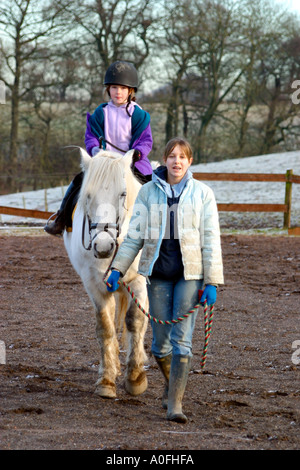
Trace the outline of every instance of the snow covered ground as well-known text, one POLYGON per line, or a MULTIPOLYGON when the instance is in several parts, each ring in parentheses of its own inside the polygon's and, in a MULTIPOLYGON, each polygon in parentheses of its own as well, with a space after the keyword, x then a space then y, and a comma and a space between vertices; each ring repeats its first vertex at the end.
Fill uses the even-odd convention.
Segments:
MULTIPOLYGON (((249 157, 205 164, 194 165, 191 171, 215 173, 219 172, 236 173, 285 173, 287 169, 292 169, 295 175, 300 175, 300 151, 249 157)), ((285 183, 251 182, 233 182, 203 181, 213 189, 218 203, 265 203, 284 204, 285 183)), ((56 212, 67 186, 43 190, 33 191, 0 196, 0 205, 30 209, 46 210, 50 212, 56 212)), ((281 228, 283 223, 283 213, 254 213, 220 212, 220 223, 222 228, 253 229, 260 228, 281 228)), ((294 184, 292 192, 292 207, 291 226, 300 226, 300 184, 294 184)), ((45 221, 34 219, 28 219, 0 214, 0 222, 18 223, 23 222, 32 222, 44 224, 45 221)))
MULTIPOLYGON (((241 158, 206 164, 201 164, 193 166, 193 171, 217 173, 217 172, 232 173, 260 173, 285 174, 288 169, 292 169, 295 175, 300 175, 300 151, 289 152, 241 158)), ((247 203, 284 204, 285 194, 285 183, 263 182, 231 182, 205 181, 214 191, 218 203, 247 203)), ((281 228, 283 224, 283 213, 244 213, 220 212, 220 223, 222 228, 281 228)), ((300 184, 293 184, 292 193, 292 203, 291 226, 300 226, 300 184)))

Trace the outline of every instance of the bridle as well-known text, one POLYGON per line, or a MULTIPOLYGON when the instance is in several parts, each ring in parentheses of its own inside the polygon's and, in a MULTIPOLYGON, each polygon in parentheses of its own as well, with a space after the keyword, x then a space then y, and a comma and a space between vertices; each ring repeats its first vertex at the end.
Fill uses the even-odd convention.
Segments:
POLYGON ((96 223, 92 222, 88 214, 84 214, 83 218, 82 229, 82 245, 86 251, 91 250, 93 241, 101 232, 107 232, 116 243, 118 237, 120 232, 120 227, 117 219, 116 223, 107 223, 109 222, 96 223), (86 247, 84 239, 86 222, 86 218, 88 220, 89 242, 88 246, 86 247), (92 231, 96 229, 96 233, 92 237, 92 231), (110 231, 112 230, 116 230, 116 236, 110 231))

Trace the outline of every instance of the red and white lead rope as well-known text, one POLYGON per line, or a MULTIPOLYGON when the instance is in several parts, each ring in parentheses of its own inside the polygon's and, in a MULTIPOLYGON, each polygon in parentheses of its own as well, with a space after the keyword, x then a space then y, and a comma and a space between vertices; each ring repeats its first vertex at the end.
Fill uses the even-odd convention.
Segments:
MULTIPOLYGON (((210 305, 210 309, 208 309, 207 301, 203 304, 199 301, 194 307, 185 314, 179 317, 175 320, 168 321, 164 321, 154 317, 142 307, 138 300, 135 296, 129 285, 123 281, 118 281, 118 284, 124 286, 132 298, 139 309, 151 320, 158 324, 166 325, 170 325, 182 321, 197 310, 200 306, 204 305, 204 330, 205 334, 204 343, 200 365, 202 370, 204 370, 207 354, 209 340, 211 333, 213 320, 214 310, 214 304, 210 305)), ((112 286, 104 280, 105 283, 110 287, 112 286)))

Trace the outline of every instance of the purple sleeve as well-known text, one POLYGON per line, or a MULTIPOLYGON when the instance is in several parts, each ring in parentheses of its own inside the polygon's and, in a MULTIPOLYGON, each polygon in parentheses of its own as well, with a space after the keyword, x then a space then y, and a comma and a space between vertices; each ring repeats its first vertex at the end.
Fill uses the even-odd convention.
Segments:
POLYGON ((150 162, 147 156, 150 152, 152 148, 153 142, 151 128, 149 123, 146 128, 141 134, 137 140, 133 143, 132 148, 139 151, 141 154, 140 160, 135 163, 135 167, 144 175, 152 174, 152 167, 150 162))
POLYGON ((93 148, 99 146, 99 141, 92 132, 90 127, 89 120, 90 115, 91 114, 87 113, 87 117, 86 124, 87 125, 85 135, 85 143, 86 149, 90 156, 92 156, 92 154, 91 152, 93 148))

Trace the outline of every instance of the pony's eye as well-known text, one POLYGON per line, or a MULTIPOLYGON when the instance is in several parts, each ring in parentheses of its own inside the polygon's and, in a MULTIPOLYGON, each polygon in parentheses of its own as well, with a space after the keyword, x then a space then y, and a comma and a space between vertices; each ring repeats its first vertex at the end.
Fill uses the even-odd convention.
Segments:
POLYGON ((127 192, 125 191, 121 193, 120 197, 122 200, 122 205, 125 210, 127 210, 125 206, 125 199, 127 195, 127 192))

